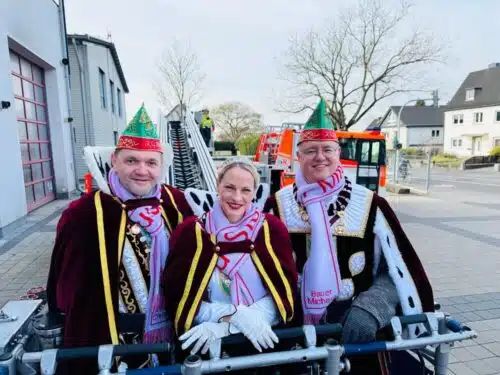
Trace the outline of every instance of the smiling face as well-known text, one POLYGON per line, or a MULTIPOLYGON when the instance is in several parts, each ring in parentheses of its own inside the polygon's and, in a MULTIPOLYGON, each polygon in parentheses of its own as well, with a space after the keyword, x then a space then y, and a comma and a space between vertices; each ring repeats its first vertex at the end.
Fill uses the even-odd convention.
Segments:
POLYGON ((252 173, 240 166, 234 165, 225 171, 223 175, 219 179, 217 189, 221 206, 224 213, 230 223, 235 223, 242 219, 243 216, 248 209, 253 199, 256 183, 252 173))
POLYGON ((148 194, 158 182, 161 174, 162 162, 162 153, 154 151, 140 151, 124 149, 112 154, 112 160, 113 167, 117 173, 121 183, 129 192, 138 197, 148 194))
POLYGON ((340 162, 340 147, 337 141, 307 141, 300 144, 298 150, 297 154, 303 176, 308 183, 312 183, 324 180, 332 175, 336 170, 340 162))

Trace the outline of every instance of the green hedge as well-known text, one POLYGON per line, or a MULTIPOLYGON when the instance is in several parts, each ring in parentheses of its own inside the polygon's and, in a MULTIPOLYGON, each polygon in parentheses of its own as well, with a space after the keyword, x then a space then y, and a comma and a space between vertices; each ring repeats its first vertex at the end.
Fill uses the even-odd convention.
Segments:
POLYGON ((214 147, 215 151, 232 151, 235 146, 233 142, 227 141, 215 141, 214 143, 214 147))
POLYGON ((491 156, 500 156, 500 146, 497 146, 493 148, 490 153, 491 156))

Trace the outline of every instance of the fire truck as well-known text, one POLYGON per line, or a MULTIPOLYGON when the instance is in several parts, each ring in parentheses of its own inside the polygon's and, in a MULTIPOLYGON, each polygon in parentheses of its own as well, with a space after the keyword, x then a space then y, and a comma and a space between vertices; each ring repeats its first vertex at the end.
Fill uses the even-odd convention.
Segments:
MULTIPOLYGON (((337 131, 337 135, 341 148, 341 162, 344 167, 344 173, 350 180, 382 195, 385 195, 386 177, 386 157, 385 136, 379 131, 361 131, 357 132, 345 131, 337 131)), ((295 171, 299 168, 296 152, 301 127, 295 126, 284 126, 280 132, 273 131, 261 134, 259 144, 254 159, 257 165, 267 167, 268 177, 272 192, 294 182, 295 171)))

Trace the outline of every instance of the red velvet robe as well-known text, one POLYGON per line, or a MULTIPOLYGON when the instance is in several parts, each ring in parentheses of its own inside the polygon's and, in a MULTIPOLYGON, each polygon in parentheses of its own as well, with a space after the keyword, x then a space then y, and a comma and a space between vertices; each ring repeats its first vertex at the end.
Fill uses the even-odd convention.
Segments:
POLYGON ((164 280, 167 309, 173 321, 177 336, 193 327, 193 320, 198 312, 201 303, 206 297, 206 288, 215 267, 218 255, 238 252, 251 254, 254 263, 277 306, 282 322, 288 322, 293 319, 295 300, 297 289, 297 274, 290 240, 285 227, 277 218, 271 215, 266 215, 265 223, 253 243, 249 240, 234 243, 212 242, 211 237, 204 229, 203 225, 194 217, 188 219, 174 231, 170 241, 170 251, 164 276, 164 280), (266 246, 265 229, 266 222, 269 229, 270 247, 266 246))
MULTIPOLYGON (((63 213, 58 223, 55 243, 52 256, 47 285, 47 292, 49 309, 54 312, 58 311, 64 314, 63 347, 68 348, 111 344, 110 327, 106 305, 98 236, 97 213, 95 201, 96 191, 85 195, 71 203, 63 213)), ((116 198, 100 192, 101 199, 110 287, 115 318, 118 314, 118 284, 119 280, 118 267, 119 263, 118 254, 124 244, 118 244, 121 218, 123 210, 122 205, 116 198)), ((172 187, 163 185, 161 203, 168 220, 166 227, 173 230, 185 218, 193 214, 181 191, 172 187)), ((77 366, 71 365, 71 372, 97 373, 97 360, 83 361, 77 366)), ((159 206, 160 202, 154 198, 127 202, 126 207, 131 208, 147 205, 159 206)), ((61 370, 68 367, 63 362, 61 370)))
MULTIPOLYGON (((375 193, 372 202, 368 208, 372 217, 376 209, 380 210, 385 218, 390 229, 393 233, 397 243, 397 246, 415 284, 422 306, 423 312, 434 312, 434 301, 432 288, 421 262, 416 252, 404 231, 396 215, 386 200, 375 193)), ((391 366, 391 357, 386 353, 377 355, 370 355, 350 358, 352 368, 350 373, 354 375, 363 374, 387 374, 391 366)), ((296 257, 297 270, 300 274, 307 258, 305 243, 305 233, 295 233, 291 232, 290 235, 296 257)), ((360 240, 351 237, 337 236, 337 245, 339 249, 359 251, 360 240)), ((363 251, 368 252, 367 259, 373 258, 373 231, 367 228, 365 233, 366 243, 366 248, 362 248, 363 251)), ((264 212, 272 211, 277 217, 281 217, 276 198, 277 197, 273 196, 268 199, 264 208, 264 212)), ((300 310, 296 314, 297 318, 293 323, 302 325, 302 315, 300 310)), ((361 281, 361 285, 365 290, 370 287, 372 280, 370 283, 365 285, 361 281)), ((297 301, 297 309, 301 309, 300 298, 297 301)))

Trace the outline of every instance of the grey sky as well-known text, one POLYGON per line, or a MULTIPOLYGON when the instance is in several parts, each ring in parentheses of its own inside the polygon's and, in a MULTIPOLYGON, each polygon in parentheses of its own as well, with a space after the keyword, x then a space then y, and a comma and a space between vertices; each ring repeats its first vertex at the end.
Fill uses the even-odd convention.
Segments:
MULTIPOLYGON (((244 102, 263 114, 266 124, 279 124, 284 121, 302 121, 309 114, 295 115, 274 112, 285 87, 278 77, 283 55, 288 45, 288 37, 325 23, 336 15, 338 4, 347 5, 355 0, 334 1, 330 0, 187 0, 183 2, 172 0, 66 0, 68 32, 88 34, 105 39, 109 30, 116 45, 130 91, 126 99, 127 117, 131 117, 143 100, 155 120, 159 106, 152 85, 156 73, 155 62, 174 38, 190 44, 198 54, 201 68, 207 76, 204 86, 204 94, 200 105, 212 106, 233 100, 244 102)), ((449 100, 469 71, 484 69, 490 62, 500 62, 500 33, 498 27, 498 16, 500 12, 500 0, 417 0, 408 23, 409 27, 417 25, 428 30, 439 40, 447 41, 449 48, 446 64, 428 72, 427 80, 434 83, 429 89, 439 88, 442 105, 449 100)), ((409 98, 405 96, 393 98, 375 108, 361 123, 367 123, 384 112, 388 105, 398 105, 409 98)))

